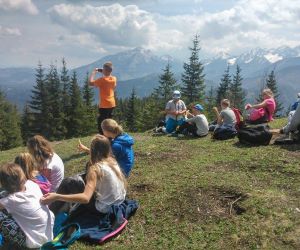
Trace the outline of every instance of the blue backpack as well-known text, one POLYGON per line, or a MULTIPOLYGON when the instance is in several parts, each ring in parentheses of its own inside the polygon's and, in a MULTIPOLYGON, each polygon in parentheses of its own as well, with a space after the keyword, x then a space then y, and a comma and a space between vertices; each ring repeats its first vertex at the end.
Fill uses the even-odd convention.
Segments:
POLYGON ((80 228, 79 224, 75 223, 71 223, 61 228, 56 237, 51 241, 44 244, 40 249, 41 250, 52 250, 56 249, 67 250, 69 246, 75 242, 76 240, 80 238, 80 228))

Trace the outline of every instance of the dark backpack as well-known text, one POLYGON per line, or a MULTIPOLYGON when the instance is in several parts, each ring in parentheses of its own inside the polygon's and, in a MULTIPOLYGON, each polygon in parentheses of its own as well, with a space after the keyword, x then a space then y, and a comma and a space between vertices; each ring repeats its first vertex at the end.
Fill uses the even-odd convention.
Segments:
POLYGON ((235 115, 236 119, 236 127, 235 125, 236 130, 237 130, 241 129, 244 125, 244 120, 242 114, 242 112, 238 109, 233 107, 232 109, 235 115))
POLYGON ((262 125, 258 126, 252 127, 247 127, 241 128, 238 132, 238 134, 239 142, 244 144, 257 145, 268 145, 270 142, 272 137, 272 133, 270 132, 269 127, 268 125, 262 125))
POLYGON ((234 128, 228 127, 224 127, 223 126, 216 128, 214 131, 212 138, 218 140, 225 140, 234 138, 237 134, 237 132, 234 128))

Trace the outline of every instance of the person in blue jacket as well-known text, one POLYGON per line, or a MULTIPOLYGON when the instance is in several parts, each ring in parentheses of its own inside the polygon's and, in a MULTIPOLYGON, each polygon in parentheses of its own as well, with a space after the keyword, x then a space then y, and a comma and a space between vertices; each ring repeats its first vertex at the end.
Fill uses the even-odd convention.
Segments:
MULTIPOLYGON (((125 176, 129 177, 132 168, 134 164, 134 153, 133 148, 134 140, 131 136, 126 133, 124 133, 123 129, 115 120, 111 119, 106 119, 101 123, 101 127, 103 131, 104 136, 110 139, 111 143, 112 152, 125 176)), ((90 149, 84 145, 79 141, 78 150, 90 153, 90 149)))

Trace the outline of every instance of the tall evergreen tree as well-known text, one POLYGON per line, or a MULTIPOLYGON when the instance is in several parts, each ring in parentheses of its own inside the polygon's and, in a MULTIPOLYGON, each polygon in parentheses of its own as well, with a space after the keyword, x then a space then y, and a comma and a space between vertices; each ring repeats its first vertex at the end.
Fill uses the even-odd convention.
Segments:
POLYGON ((245 93, 242 87, 242 81, 243 79, 241 75, 241 68, 237 65, 235 74, 229 88, 230 88, 230 98, 231 104, 232 106, 241 109, 239 110, 243 110, 245 103, 245 93))
POLYGON ((87 72, 82 92, 83 103, 84 109, 84 113, 83 117, 84 123, 85 128, 83 132, 83 135, 88 135, 96 131, 97 126, 96 121, 96 114, 97 108, 94 103, 94 94, 93 90, 89 85, 89 76, 87 72))
POLYGON ((184 63, 183 68, 184 68, 184 72, 182 75, 182 83, 183 81, 182 93, 183 97, 188 104, 193 102, 200 101, 204 99, 205 91, 205 84, 204 79, 205 75, 203 73, 204 68, 202 64, 199 59, 200 43, 198 35, 196 35, 193 41, 193 47, 189 48, 191 52, 191 55, 188 63, 184 63))
POLYGON ((220 103, 222 99, 227 98, 225 99, 230 98, 229 95, 229 88, 231 84, 231 77, 229 73, 229 67, 228 65, 221 79, 218 89, 217 88, 216 99, 217 105, 220 106, 220 103))
POLYGON ((29 107, 30 107, 33 118, 33 122, 32 123, 28 128, 30 134, 39 134, 46 135, 48 130, 47 115, 49 112, 49 94, 46 87, 44 69, 40 61, 37 67, 35 77, 36 75, 36 83, 32 91, 31 100, 29 103, 29 107))
POLYGON ((26 103, 24 107, 22 116, 21 117, 21 130, 23 142, 26 142, 28 138, 29 138, 35 135, 34 131, 32 131, 32 129, 34 125, 35 120, 34 119, 34 115, 31 110, 28 104, 26 103))
POLYGON ((272 70, 270 74, 268 76, 266 80, 266 87, 272 90, 276 104, 276 109, 274 113, 278 115, 283 109, 283 105, 282 104, 279 100, 280 99, 280 95, 278 90, 277 83, 274 70, 272 70))
POLYGON ((64 58, 62 60, 62 66, 60 78, 61 83, 62 87, 62 111, 64 116, 63 118, 64 122, 64 126, 67 127, 69 123, 70 115, 70 94, 69 96, 70 88, 70 78, 68 74, 68 71, 66 62, 64 58))
POLYGON ((71 78, 70 99, 71 108, 70 109, 70 115, 68 129, 68 137, 77 137, 83 134, 84 130, 85 130, 84 126, 85 122, 84 117, 84 109, 81 95, 80 88, 78 84, 76 72, 74 70, 71 78))
POLYGON ((157 99, 155 95, 153 95, 142 99, 141 101, 144 105, 141 105, 140 114, 140 119, 138 124, 139 130, 140 131, 145 131, 151 129, 153 129, 158 123, 161 119, 161 108, 157 103, 157 99))
POLYGON ((3 92, 0 91, 0 125, 1 123, 0 130, 0 150, 4 150, 8 149, 22 145, 22 142, 20 126, 20 117, 15 106, 8 102, 5 97, 3 92))
POLYGON ((49 73, 46 76, 46 87, 49 97, 48 101, 48 105, 49 112, 42 114, 47 117, 48 128, 46 133, 46 137, 51 140, 56 139, 63 139, 67 131, 64 121, 64 116, 62 102, 62 89, 59 76, 57 70, 57 69, 54 65, 50 65, 49 73))
POLYGON ((208 92, 206 98, 206 110, 205 110, 208 120, 213 120, 217 117, 215 117, 215 113, 213 111, 213 107, 217 106, 216 105, 216 100, 214 88, 213 89, 212 85, 208 92))
POLYGON ((138 122, 139 118, 137 102, 137 98, 136 93, 134 88, 133 87, 131 94, 131 95, 128 101, 128 105, 126 111, 126 126, 128 130, 132 132, 136 132, 138 129, 138 122))
POLYGON ((155 89, 154 93, 161 102, 163 106, 164 107, 167 101, 171 98, 172 94, 173 91, 177 88, 178 88, 177 82, 172 71, 171 70, 171 66, 169 62, 169 60, 166 66, 164 70, 163 68, 163 72, 159 77, 159 84, 158 88, 155 89))

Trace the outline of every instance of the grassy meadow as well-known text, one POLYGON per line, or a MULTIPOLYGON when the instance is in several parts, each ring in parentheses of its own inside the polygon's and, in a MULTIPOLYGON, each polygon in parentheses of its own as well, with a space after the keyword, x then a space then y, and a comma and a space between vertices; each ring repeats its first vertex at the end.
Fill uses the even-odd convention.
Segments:
MULTIPOLYGON (((128 225, 121 235, 101 246, 89 245, 79 241, 70 248, 74 250, 99 249, 252 249, 300 249, 300 145, 250 147, 239 144, 237 138, 225 141, 212 141, 210 136, 201 139, 179 138, 164 136, 153 136, 149 133, 137 133, 131 135, 136 139, 135 150, 136 163, 128 181, 128 198, 139 200, 140 206, 135 216, 131 218, 128 225)), ((71 139, 59 142, 53 142, 54 149, 64 160, 67 177, 83 170, 88 158, 86 154, 78 153, 76 147, 78 139, 71 139)), ((24 148, 16 148, 11 150, 0 152, 0 163, 11 161, 24 148)), ((272 122, 272 128, 280 128, 287 120, 283 119, 272 122)), ((82 143, 89 144, 91 137, 81 138, 82 143)))

